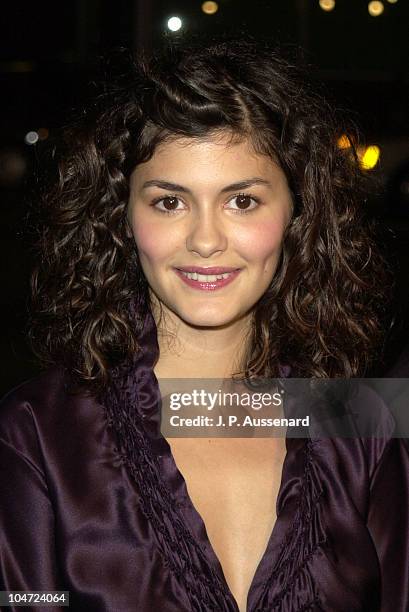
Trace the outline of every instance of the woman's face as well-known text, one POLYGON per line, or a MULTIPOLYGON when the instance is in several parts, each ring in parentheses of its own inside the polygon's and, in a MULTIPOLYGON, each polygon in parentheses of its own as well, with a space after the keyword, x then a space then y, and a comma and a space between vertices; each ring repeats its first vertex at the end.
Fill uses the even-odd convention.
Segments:
POLYGON ((137 247, 142 267, 154 298, 180 319, 191 326, 219 326, 231 324, 246 316, 268 287, 276 271, 282 246, 283 235, 291 217, 292 201, 285 175, 279 166, 271 158, 256 154, 248 141, 230 143, 227 137, 196 139, 181 138, 161 144, 150 160, 137 166, 131 177, 128 219, 137 247))

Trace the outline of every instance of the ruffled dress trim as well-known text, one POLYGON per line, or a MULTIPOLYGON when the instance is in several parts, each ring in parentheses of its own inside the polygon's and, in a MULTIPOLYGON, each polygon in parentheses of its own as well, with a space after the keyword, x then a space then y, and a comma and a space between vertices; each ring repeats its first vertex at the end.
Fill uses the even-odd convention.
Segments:
MULTIPOLYGON (((169 444, 160 432, 160 389, 153 370, 159 351, 156 328, 152 315, 148 313, 140 339, 142 352, 137 354, 132 362, 118 366, 112 373, 112 383, 104 394, 103 401, 108 426, 114 431, 120 456, 136 485, 141 511, 153 529, 164 564, 185 588, 192 612, 238 612, 238 607, 224 577, 221 565, 210 544, 203 521, 190 500, 184 479, 174 461, 169 444)), ((325 609, 310 569, 311 562, 316 555, 325 555, 327 538, 321 502, 324 494, 312 462, 317 442, 310 439, 286 438, 287 451, 277 503, 277 519, 269 539, 266 550, 258 566, 248 593, 248 610, 260 612, 296 612, 325 609)))

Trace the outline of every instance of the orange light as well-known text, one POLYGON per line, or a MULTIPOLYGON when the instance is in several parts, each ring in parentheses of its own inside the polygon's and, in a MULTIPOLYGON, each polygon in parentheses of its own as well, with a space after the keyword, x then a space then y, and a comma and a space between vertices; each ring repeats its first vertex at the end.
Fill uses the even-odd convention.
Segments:
POLYGON ((332 11, 335 7, 335 0, 319 0, 319 4, 321 9, 327 12, 328 12, 332 11))
POLYGON ((49 134, 49 130, 46 128, 39 128, 37 131, 39 139, 41 140, 45 140, 48 138, 49 134))
POLYGON ((202 11, 206 14, 211 15, 215 14, 218 10, 218 6, 217 2, 213 1, 204 1, 202 5, 202 11))
POLYGON ((342 134, 338 139, 337 143, 339 148, 344 149, 350 148, 351 147, 351 143, 349 138, 346 134, 342 134))

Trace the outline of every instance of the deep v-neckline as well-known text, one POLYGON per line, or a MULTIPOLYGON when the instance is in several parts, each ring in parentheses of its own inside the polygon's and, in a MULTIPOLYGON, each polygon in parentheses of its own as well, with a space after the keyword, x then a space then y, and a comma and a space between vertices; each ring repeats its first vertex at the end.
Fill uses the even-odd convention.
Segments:
MULTIPOLYGON (((163 458, 169 462, 170 471, 165 470, 161 477, 171 474, 175 495, 170 491, 170 495, 174 497, 182 512, 189 529, 198 543, 202 547, 208 561, 224 585, 226 596, 236 612, 239 612, 239 607, 226 580, 222 565, 209 539, 205 522, 202 516, 196 508, 189 494, 186 481, 177 465, 170 444, 163 436, 163 444, 168 449, 163 458)), ((247 597, 246 612, 253 610, 262 594, 262 590, 265 578, 270 571, 274 571, 282 544, 293 514, 289 507, 285 517, 280 506, 284 482, 284 477, 289 459, 289 438, 286 438, 286 451, 281 471, 280 480, 276 504, 276 519, 267 541, 266 547, 257 565, 249 587, 247 597)))
MULTIPOLYGON (((157 456, 162 463, 160 471, 160 478, 167 489, 169 496, 182 513, 185 525, 196 543, 204 553, 208 563, 222 584, 225 598, 234 612, 240 612, 239 606, 227 582, 221 562, 209 538, 205 522, 202 516, 195 506, 189 494, 186 481, 177 464, 170 445, 162 433, 159 421, 157 433, 158 437, 155 448, 161 450, 157 456)), ((268 537, 266 546, 257 565, 248 590, 245 612, 250 612, 256 609, 256 604, 260 599, 267 584, 268 576, 275 572, 277 566, 286 541, 290 533, 300 501, 298 496, 289 496, 289 500, 284 509, 283 499, 284 487, 289 464, 292 458, 293 452, 305 448, 306 439, 300 438, 288 438, 288 428, 286 434, 286 450, 281 469, 280 481, 276 501, 276 519, 268 537)), ((165 396, 162 397, 159 381, 153 369, 152 371, 153 379, 158 393, 160 412, 162 414, 162 403, 165 396)))
MULTIPOLYGON (((101 400, 104 406, 108 426, 113 427, 116 433, 118 446, 122 449, 121 457, 137 486, 140 510, 156 535, 156 544, 165 564, 183 588, 190 606, 186 609, 204 612, 239 612, 239 607, 226 582, 221 564, 208 538, 204 522, 189 496, 184 478, 178 469, 169 445, 161 432, 161 397, 159 384, 154 371, 158 350, 155 326, 148 316, 139 339, 142 350, 131 362, 124 362, 112 371, 112 380, 101 400)), ((248 591, 246 612, 274 608, 290 594, 296 581, 305 574, 305 561, 325 543, 326 537, 320 523, 316 523, 314 517, 322 491, 313 471, 313 444, 311 438, 286 438, 286 451, 276 503, 277 517, 269 537, 266 548, 255 571, 248 591)), ((308 603, 314 603, 317 595, 311 591, 308 603)))

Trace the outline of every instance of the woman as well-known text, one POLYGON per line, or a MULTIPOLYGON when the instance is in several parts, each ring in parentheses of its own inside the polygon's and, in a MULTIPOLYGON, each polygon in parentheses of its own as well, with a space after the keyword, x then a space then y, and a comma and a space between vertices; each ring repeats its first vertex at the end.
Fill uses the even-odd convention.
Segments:
POLYGON ((73 610, 209 611, 301 610, 402 612, 409 608, 408 455, 403 442, 394 438, 392 417, 380 410, 378 438, 268 438, 164 437, 160 430, 160 382, 166 379, 255 379, 272 377, 350 378, 364 375, 378 346, 384 284, 382 266, 362 217, 362 181, 353 151, 337 147, 341 129, 327 105, 302 82, 298 72, 264 45, 235 41, 200 47, 171 46, 159 57, 130 63, 108 78, 105 91, 76 123, 65 130, 60 148, 58 179, 44 194, 45 217, 39 242, 41 258, 33 274, 34 317, 31 336, 38 354, 51 366, 44 373, 10 393, 1 406, 1 590, 67 590, 73 610))

